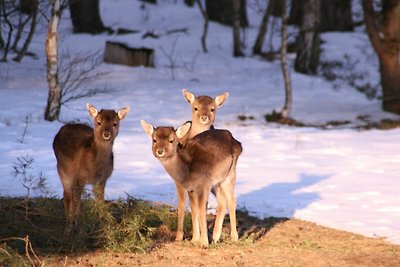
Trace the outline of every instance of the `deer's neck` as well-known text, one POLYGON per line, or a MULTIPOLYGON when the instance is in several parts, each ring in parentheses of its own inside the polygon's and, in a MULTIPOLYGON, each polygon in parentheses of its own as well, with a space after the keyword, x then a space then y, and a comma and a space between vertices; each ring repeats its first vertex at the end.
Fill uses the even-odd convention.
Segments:
POLYGON ((194 123, 196 124, 192 124, 190 129, 188 133, 187 134, 188 137, 187 138, 188 140, 191 139, 196 136, 196 135, 201 133, 210 129, 210 126, 201 124, 199 123, 194 123))
POLYGON ((176 181, 182 184, 184 183, 187 176, 189 172, 188 164, 185 163, 184 159, 180 153, 176 153, 174 156, 162 162, 163 165, 166 170, 171 177, 176 181))
POLYGON ((110 161, 112 158, 113 142, 106 142, 102 141, 98 142, 95 141, 93 148, 95 156, 95 160, 97 164, 102 164, 110 161))

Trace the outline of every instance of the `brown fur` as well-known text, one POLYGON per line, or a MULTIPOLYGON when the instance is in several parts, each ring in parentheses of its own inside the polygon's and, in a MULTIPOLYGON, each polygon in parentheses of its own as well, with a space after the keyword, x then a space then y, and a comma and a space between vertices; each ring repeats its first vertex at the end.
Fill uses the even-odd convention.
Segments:
POLYGON ((94 120, 94 129, 88 126, 80 124, 69 124, 62 126, 53 141, 53 148, 57 161, 57 168, 64 190, 63 194, 66 217, 67 221, 66 234, 70 233, 76 215, 79 213, 81 196, 84 188, 86 184, 93 184, 94 192, 96 200, 104 201, 104 190, 107 179, 111 176, 113 169, 113 143, 119 131, 119 121, 125 117, 130 108, 121 109, 118 113, 113 110, 103 110, 99 111, 88 103, 87 108, 91 116, 94 120))
POLYGON ((237 160, 242 150, 241 144, 226 130, 212 130, 206 131, 197 135, 192 139, 187 141, 186 144, 179 148, 179 139, 186 134, 190 127, 190 124, 186 124, 174 131, 173 127, 159 127, 155 128, 142 120, 142 126, 145 131, 153 140, 152 150, 154 155, 162 164, 171 177, 175 180, 177 188, 178 200, 178 223, 177 240, 180 240, 183 235, 183 231, 180 225, 183 221, 184 206, 186 193, 188 193, 192 212, 193 233, 192 242, 200 242, 202 246, 208 246, 208 242, 206 218, 206 206, 210 191, 213 190, 216 194, 218 205, 216 220, 213 233, 213 241, 217 243, 221 234, 223 220, 226 210, 226 204, 228 203, 231 226, 231 238, 236 241, 238 238, 236 227, 236 214, 235 216, 236 203, 234 193, 234 188, 236 177, 236 168, 237 160))

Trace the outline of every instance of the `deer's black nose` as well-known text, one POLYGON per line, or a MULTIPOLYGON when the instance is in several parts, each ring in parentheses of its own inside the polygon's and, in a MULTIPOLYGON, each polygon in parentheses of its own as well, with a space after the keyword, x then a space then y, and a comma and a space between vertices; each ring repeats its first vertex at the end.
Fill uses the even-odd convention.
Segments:
POLYGON ((201 116, 200 118, 202 122, 203 122, 207 123, 209 120, 208 116, 201 116))
POLYGON ((103 135, 103 139, 108 140, 112 139, 111 138, 111 133, 109 132, 103 132, 102 137, 103 135))
POLYGON ((158 157, 164 157, 165 156, 165 152, 164 149, 157 149, 156 153, 158 157))

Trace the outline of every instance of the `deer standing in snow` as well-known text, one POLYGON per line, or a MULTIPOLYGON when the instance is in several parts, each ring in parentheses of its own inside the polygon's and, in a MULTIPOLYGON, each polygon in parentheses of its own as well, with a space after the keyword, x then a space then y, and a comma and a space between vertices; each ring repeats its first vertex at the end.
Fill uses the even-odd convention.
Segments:
POLYGON ((205 131, 188 140, 181 148, 178 140, 185 136, 190 129, 191 125, 187 123, 180 127, 176 131, 171 127, 159 127, 155 128, 151 125, 142 120, 141 123, 143 128, 146 133, 152 140, 152 150, 153 154, 161 163, 169 174, 179 186, 181 190, 178 190, 178 218, 181 214, 182 219, 179 219, 178 224, 177 240, 181 240, 183 236, 183 232, 179 225, 181 221, 183 222, 184 206, 182 212, 182 198, 184 203, 186 194, 188 194, 192 213, 192 242, 200 242, 201 246, 208 247, 208 242, 206 212, 206 207, 210 191, 213 190, 217 198, 218 206, 216 218, 213 233, 213 241, 217 242, 221 235, 223 220, 225 216, 227 203, 228 203, 231 231, 231 239, 235 241, 239 239, 236 227, 236 202, 234 194, 234 189, 236 177, 236 168, 237 160, 242 150, 241 144, 235 139, 229 131, 225 130, 213 130, 205 131))
POLYGON ((103 110, 99 111, 93 106, 87 103, 87 109, 94 122, 94 129, 86 125, 80 124, 67 124, 61 127, 54 139, 53 143, 53 147, 57 162, 57 168, 63 187, 63 196, 66 218, 66 224, 65 234, 69 235, 72 229, 75 217, 79 213, 81 197, 86 184, 92 184, 94 193, 96 200, 104 201, 104 191, 107 180, 111 175, 113 170, 113 144, 115 139, 118 134, 120 121, 126 116, 130 108, 126 107, 116 112, 113 110, 103 110))

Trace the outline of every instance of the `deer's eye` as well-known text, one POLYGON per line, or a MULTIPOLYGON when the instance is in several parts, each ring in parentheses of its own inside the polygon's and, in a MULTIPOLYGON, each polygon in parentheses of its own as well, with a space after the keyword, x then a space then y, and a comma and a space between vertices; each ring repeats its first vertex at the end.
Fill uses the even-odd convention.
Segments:
POLYGON ((156 139, 153 139, 153 143, 156 143, 156 139))
POLYGON ((196 107, 193 109, 196 111, 198 111, 198 108, 196 107))
POLYGON ((212 109, 211 107, 211 112, 214 112, 215 110, 214 106, 212 109))
POLYGON ((101 125, 101 121, 97 121, 97 125, 100 126, 101 125))
POLYGON ((172 144, 174 141, 174 139, 170 139, 169 142, 170 143, 172 144))
POLYGON ((119 124, 117 122, 114 122, 113 126, 115 127, 119 124))

